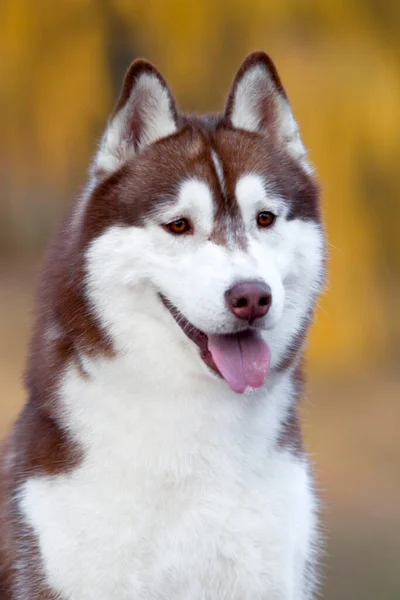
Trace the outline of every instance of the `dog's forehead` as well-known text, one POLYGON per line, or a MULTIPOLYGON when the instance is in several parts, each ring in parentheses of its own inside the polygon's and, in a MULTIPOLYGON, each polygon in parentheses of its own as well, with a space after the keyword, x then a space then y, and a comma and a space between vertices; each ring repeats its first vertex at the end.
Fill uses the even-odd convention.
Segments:
MULTIPOLYGON (((159 148, 171 156, 169 162, 172 168, 166 173, 165 182, 172 178, 172 187, 180 189, 181 183, 190 179, 195 179, 209 186, 217 221, 237 219, 240 215, 240 206, 258 205, 262 202, 273 197, 278 197, 287 204, 289 216, 294 217, 319 220, 318 205, 318 188, 312 177, 291 157, 271 139, 249 132, 223 127, 218 127, 211 132, 202 130, 192 131, 190 136, 177 137, 159 148)), ((161 155, 158 162, 163 163, 161 155)))
POLYGON ((267 201, 275 195, 288 205, 287 216, 319 220, 317 187, 309 175, 297 164, 262 136, 239 130, 218 127, 211 131, 199 129, 188 129, 154 144, 140 156, 134 158, 112 177, 101 185, 95 192, 92 204, 96 207, 93 229, 96 233, 109 221, 116 221, 129 225, 141 226, 152 216, 179 204, 191 203, 193 210, 202 207, 207 214, 212 213, 212 231, 210 235, 214 243, 223 244, 230 242, 241 245, 245 244, 245 220, 254 208, 265 202, 265 209, 272 210, 267 201), (196 187, 184 184, 191 181, 198 182, 196 187), (100 219, 99 213, 104 211, 104 219, 100 219), (205 206, 211 206, 210 212, 205 206))
MULTIPOLYGON (((254 198, 255 203, 263 193, 263 184, 268 178, 268 172, 271 161, 267 161, 265 148, 260 152, 260 144, 256 137, 243 132, 226 132, 218 130, 210 132, 199 129, 183 133, 156 144, 140 161, 140 168, 135 168, 134 179, 143 180, 150 195, 163 196, 171 200, 179 200, 186 204, 189 195, 193 192, 193 200, 201 203, 201 199, 211 194, 216 214, 226 213, 232 215, 239 190, 238 182, 251 174, 253 183, 253 192, 257 192, 254 198), (198 187, 186 183, 195 181, 199 183, 198 187), (210 193, 204 190, 206 185, 210 193), (140 176, 146 172, 145 178, 140 176), (199 191, 203 188, 203 194, 199 191)), ((277 179, 275 172, 273 182, 277 179)))
POLYGON ((182 133, 160 141, 141 157, 133 159, 131 173, 135 186, 144 184, 151 194, 164 191, 174 193, 179 189, 182 182, 193 179, 206 183, 211 190, 216 204, 220 203, 227 205, 223 201, 226 196, 236 197, 236 183, 246 174, 259 175, 261 181, 272 170, 274 182, 280 179, 276 172, 276 158, 269 155, 268 150, 256 136, 243 131, 216 130, 212 133, 200 130, 182 132, 182 133))

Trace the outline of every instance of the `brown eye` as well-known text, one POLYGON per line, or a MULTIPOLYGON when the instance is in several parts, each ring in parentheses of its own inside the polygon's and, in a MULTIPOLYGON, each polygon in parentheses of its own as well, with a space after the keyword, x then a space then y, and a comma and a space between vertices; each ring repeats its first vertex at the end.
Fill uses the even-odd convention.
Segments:
POLYGON ((257 218, 257 222, 258 226, 263 228, 270 227, 275 222, 276 216, 271 212, 267 211, 263 211, 258 214, 257 218))
POLYGON ((182 218, 168 224, 165 226, 169 232, 174 233, 172 234, 178 235, 186 233, 190 231, 191 227, 190 222, 186 219, 182 218))

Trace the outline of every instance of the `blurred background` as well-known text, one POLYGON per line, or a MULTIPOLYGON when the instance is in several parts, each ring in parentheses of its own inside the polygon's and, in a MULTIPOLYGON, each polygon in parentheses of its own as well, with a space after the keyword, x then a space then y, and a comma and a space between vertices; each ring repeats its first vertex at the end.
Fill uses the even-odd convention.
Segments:
POLYGON ((304 430, 320 491, 326 539, 322 596, 327 600, 398 600, 400 596, 400 317, 400 117, 400 2, 396 0, 301 1, 243 0, 59 0, 2 0, 0 7, 0 317, 0 436, 10 425, 25 399, 21 381, 31 322, 35 281, 43 251, 68 203, 85 181, 88 164, 119 90, 123 74, 132 59, 142 55, 156 63, 168 79, 183 111, 220 111, 232 77, 247 52, 264 48, 276 62, 323 187, 323 205, 329 242, 329 283, 319 308, 308 351, 309 387, 304 403, 304 430))

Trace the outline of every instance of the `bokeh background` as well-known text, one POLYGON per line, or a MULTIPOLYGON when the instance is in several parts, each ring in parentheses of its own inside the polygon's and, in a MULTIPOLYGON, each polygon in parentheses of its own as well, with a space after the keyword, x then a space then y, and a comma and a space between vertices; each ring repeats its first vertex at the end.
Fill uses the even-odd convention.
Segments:
POLYGON ((36 276, 43 250, 68 202, 84 183, 90 159, 116 97, 125 70, 133 58, 145 55, 165 73, 183 111, 221 110, 232 76, 246 54, 255 49, 265 49, 277 64, 323 187, 323 203, 329 242, 329 283, 319 308, 309 347, 309 389, 304 401, 305 436, 315 467, 327 538, 322 595, 327 600, 398 600, 400 596, 400 317, 400 117, 400 2, 396 0, 285 0, 145 0, 1 0, 0 11, 0 435, 4 434, 24 401, 21 379, 32 318, 32 305, 36 276))

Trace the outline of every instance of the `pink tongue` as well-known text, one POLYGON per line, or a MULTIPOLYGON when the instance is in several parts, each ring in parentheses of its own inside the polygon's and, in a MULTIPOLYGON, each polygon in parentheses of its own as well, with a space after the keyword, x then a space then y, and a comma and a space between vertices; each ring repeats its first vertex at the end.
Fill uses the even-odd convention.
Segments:
POLYGON ((264 383, 269 370, 270 358, 270 350, 268 346, 258 333, 250 331, 232 335, 211 335, 208 339, 208 348, 219 371, 234 392, 240 393, 261 387, 264 383))

